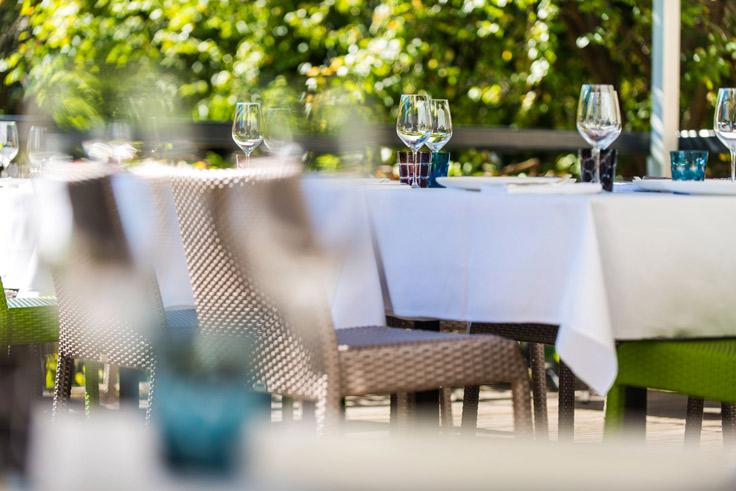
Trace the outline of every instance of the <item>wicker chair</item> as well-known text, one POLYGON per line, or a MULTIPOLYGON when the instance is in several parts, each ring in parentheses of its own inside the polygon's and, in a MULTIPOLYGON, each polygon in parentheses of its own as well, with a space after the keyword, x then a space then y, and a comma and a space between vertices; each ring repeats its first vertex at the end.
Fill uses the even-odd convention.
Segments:
POLYGON ((4 345, 5 352, 0 355, 0 359, 9 354, 10 358, 22 359, 33 373, 28 377, 37 383, 35 394, 40 397, 45 387, 45 372, 47 355, 55 351, 54 343, 58 340, 58 313, 55 299, 46 297, 32 298, 7 298, 0 280, 0 344, 4 345))
POLYGON ((112 175, 116 172, 110 168, 89 164, 84 166, 63 167, 46 178, 66 186, 71 207, 73 230, 67 256, 60 264, 54 266, 53 273, 59 311, 59 354, 55 385, 53 409, 54 414, 64 407, 70 395, 75 360, 89 361, 148 371, 151 375, 147 417, 150 417, 153 397, 155 362, 151 338, 165 323, 158 287, 151 272, 141 272, 133 265, 134 261, 125 235, 112 188, 112 175))
POLYGON ((515 428, 521 432, 531 431, 531 414, 527 368, 516 343, 493 336, 474 336, 404 330, 378 326, 336 330, 332 326, 323 286, 330 261, 321 254, 312 239, 299 188, 300 166, 284 165, 261 166, 237 171, 175 171, 171 179, 201 330, 233 333, 246 332, 256 340, 258 382, 269 392, 316 403, 317 421, 331 425, 341 418, 341 397, 377 393, 410 392, 447 386, 477 385, 483 383, 512 382, 515 428))
POLYGON ((7 298, 0 280, 0 339, 2 343, 12 347, 22 345, 34 345, 57 342, 59 333, 58 320, 58 313, 55 299, 47 297, 29 298, 7 298))

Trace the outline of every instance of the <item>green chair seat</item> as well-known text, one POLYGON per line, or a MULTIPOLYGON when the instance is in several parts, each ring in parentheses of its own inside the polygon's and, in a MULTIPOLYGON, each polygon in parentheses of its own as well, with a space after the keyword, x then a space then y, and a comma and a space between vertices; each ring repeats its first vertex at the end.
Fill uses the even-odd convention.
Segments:
POLYGON ((9 346, 51 343, 58 341, 59 331, 58 311, 55 298, 49 297, 23 298, 7 298, 1 280, 0 282, 0 343, 9 346))
POLYGON ((728 403, 736 403, 736 339, 635 341, 621 343, 617 350, 619 369, 614 387, 609 391, 606 403, 606 430, 615 429, 623 424, 626 392, 627 387, 648 388, 678 392, 693 398, 704 399, 728 403))
POLYGON ((50 343, 58 341, 59 332, 58 317, 58 311, 55 299, 47 297, 43 298, 15 298, 7 301, 8 326, 9 345, 50 343))

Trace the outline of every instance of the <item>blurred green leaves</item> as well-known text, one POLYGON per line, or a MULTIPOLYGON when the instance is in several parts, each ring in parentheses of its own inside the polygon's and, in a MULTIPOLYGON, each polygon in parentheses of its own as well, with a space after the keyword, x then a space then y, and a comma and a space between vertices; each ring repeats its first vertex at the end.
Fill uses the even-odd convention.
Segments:
MULTIPOLYGON (((146 114, 183 115, 196 120, 229 120, 236 100, 255 99, 271 105, 301 108, 308 131, 328 132, 340 126, 339 118, 323 118, 327 106, 358 105, 360 122, 390 122, 400 93, 422 91, 450 99, 456 125, 573 128, 579 87, 584 82, 614 83, 620 91, 625 130, 647 131, 649 124, 651 1, 634 0, 158 0, 19 0, 0 4, 0 18, 7 29, 0 41, 0 66, 11 102, 22 92, 36 110, 50 115, 59 125, 88 128, 103 120, 146 114)), ((683 1, 682 88, 683 128, 708 127, 713 95, 719 85, 734 84, 736 4, 706 0, 683 1)))

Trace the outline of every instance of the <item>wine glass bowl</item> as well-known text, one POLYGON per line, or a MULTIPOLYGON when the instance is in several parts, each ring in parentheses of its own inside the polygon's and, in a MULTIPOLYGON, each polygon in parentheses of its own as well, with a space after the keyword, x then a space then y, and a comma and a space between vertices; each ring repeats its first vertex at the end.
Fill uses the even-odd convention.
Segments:
POLYGON ((19 149, 18 130, 15 122, 9 121, 0 122, 0 164, 3 169, 7 168, 11 161, 15 158, 18 153, 19 149))
POLYGON ((582 138, 591 146, 595 164, 593 182, 600 183, 600 151, 609 147, 620 135, 622 126, 618 95, 612 85, 602 85, 584 84, 581 89, 577 111, 576 126, 582 138))
POLYGON ((453 132, 451 115, 449 103, 446 99, 432 99, 430 103, 430 108, 432 123, 432 130, 430 135, 427 140, 426 145, 430 150, 434 154, 438 153, 447 143, 451 139, 453 132))
POLYGON ((263 141, 263 137, 261 133, 261 107, 259 103, 251 102, 238 102, 236 106, 232 129, 232 137, 237 146, 242 150, 246 157, 246 165, 249 161, 252 153, 263 141))
POLYGON ((295 125, 294 114, 290 108, 277 107, 267 109, 264 124, 264 143, 270 154, 283 156, 296 153, 297 146, 294 142, 294 129, 295 125))
POLYGON ((411 186, 413 188, 420 188, 417 176, 419 173, 419 163, 417 157, 417 152, 428 140, 432 132, 432 122, 429 96, 424 95, 408 94, 402 94, 400 101, 396 127, 397 135, 407 147, 411 150, 415 169, 414 176, 411 186))
POLYGON ((736 88, 719 88, 714 117, 714 131, 717 137, 729 151, 731 164, 731 181, 736 183, 736 88))
POLYGON ((51 156, 47 149, 46 132, 46 128, 39 126, 31 126, 28 133, 27 150, 27 154, 29 165, 29 174, 37 174, 46 164, 49 160, 51 156))

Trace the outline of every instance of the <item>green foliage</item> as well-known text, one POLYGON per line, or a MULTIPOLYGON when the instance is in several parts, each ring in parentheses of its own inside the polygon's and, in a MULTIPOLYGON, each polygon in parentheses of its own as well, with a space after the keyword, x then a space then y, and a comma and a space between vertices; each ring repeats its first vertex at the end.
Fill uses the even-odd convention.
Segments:
MULTIPOLYGON (((647 131, 649 124, 651 0, 250 0, 18 0, 17 4, 2 3, 0 15, 18 14, 1 46, 0 68, 6 84, 24 92, 31 102, 62 125, 88 128, 105 119, 156 114, 185 114, 196 120, 229 120, 236 101, 251 98, 304 111, 306 129, 313 132, 333 131, 357 116, 335 117, 335 107, 357 107, 362 122, 390 122, 400 93, 422 91, 450 99, 456 125, 574 128, 575 110, 581 82, 615 83, 620 92, 625 129, 647 131)), ((714 90, 735 80, 730 68, 736 55, 733 29, 736 7, 729 2, 690 0, 683 2, 682 106, 684 128, 708 127, 714 90)), ((335 164, 325 157, 327 168, 335 164)))

